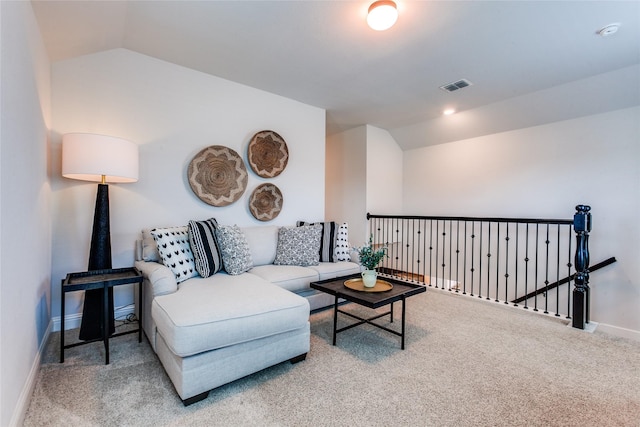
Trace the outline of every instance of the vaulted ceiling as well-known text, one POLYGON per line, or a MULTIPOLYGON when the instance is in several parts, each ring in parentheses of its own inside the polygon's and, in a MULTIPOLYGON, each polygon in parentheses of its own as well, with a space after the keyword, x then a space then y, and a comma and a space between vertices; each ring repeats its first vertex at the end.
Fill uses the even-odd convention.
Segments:
POLYGON ((327 130, 329 134, 365 124, 387 129, 404 150, 623 108, 640 104, 640 1, 418 1, 398 0, 399 17, 395 26, 381 33, 368 28, 364 19, 371 0, 341 1, 31 1, 52 62, 115 48, 124 48, 323 108, 327 110, 327 130), (450 93, 443 91, 440 86, 465 78, 473 85, 450 93), (603 38, 597 31, 610 23, 620 23, 619 31, 603 38), (441 112, 450 106, 458 113, 444 117, 441 112))

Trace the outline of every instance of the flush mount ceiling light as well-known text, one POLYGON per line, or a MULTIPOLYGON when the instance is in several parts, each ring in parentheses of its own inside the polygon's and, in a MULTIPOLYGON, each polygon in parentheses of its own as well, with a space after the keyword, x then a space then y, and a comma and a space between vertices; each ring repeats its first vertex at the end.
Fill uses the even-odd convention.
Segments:
POLYGON ((373 29, 377 31, 383 31, 393 26, 398 18, 398 13, 396 4, 394 1, 386 0, 378 0, 371 4, 368 10, 367 23, 373 29))

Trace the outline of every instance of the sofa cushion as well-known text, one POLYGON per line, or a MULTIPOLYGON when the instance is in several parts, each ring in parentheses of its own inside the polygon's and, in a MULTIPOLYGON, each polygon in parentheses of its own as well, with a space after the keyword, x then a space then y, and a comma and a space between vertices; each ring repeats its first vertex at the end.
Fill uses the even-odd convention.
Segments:
POLYGON ((223 263, 225 271, 232 275, 238 275, 249 270, 253 265, 249 247, 245 237, 242 231, 237 225, 229 226, 221 226, 216 229, 216 235, 222 255, 223 263))
POLYGON ((298 221, 297 226, 320 225, 322 228, 320 240, 319 257, 319 262, 335 262, 335 257, 334 250, 336 239, 337 227, 335 222, 325 222, 311 223, 302 221, 298 221))
POLYGON ((277 285, 282 288, 292 292, 298 292, 310 289, 309 282, 319 280, 319 276, 317 271, 310 267, 282 265, 264 265, 252 268, 249 272, 262 278, 269 282, 277 285))
POLYGON ((302 266, 317 265, 319 262, 319 257, 320 237, 322 229, 321 225, 314 225, 312 226, 288 227, 281 227, 279 231, 276 256, 274 262, 275 265, 295 265, 302 266))
POLYGON ((331 279, 336 277, 359 273, 361 272, 361 268, 359 264, 352 262, 336 262, 334 263, 321 263, 316 266, 311 266, 308 268, 315 270, 319 276, 319 280, 331 279))
POLYGON ((248 244, 253 262, 254 266, 273 264, 276 256, 279 226, 256 226, 254 227, 243 227, 241 228, 248 244))
POLYGON ((158 251, 157 244, 154 238, 151 234, 149 229, 142 229, 142 255, 141 259, 144 261, 161 262, 161 258, 158 251))
POLYGON ((188 222, 189 239, 191 248, 194 255, 196 271, 203 277, 208 277, 220 271, 222 267, 222 259, 216 236, 216 229, 218 225, 214 217, 204 221, 198 221, 192 220, 188 222))
POLYGON ((152 229, 150 232, 157 244, 158 251, 162 259, 163 264, 167 266, 175 274, 177 283, 180 283, 192 277, 198 275, 195 265, 194 258, 190 246, 187 226, 177 226, 179 227, 158 228, 152 229))
POLYGON ((338 226, 338 229, 336 234, 335 253, 335 261, 351 261, 351 257, 350 254, 352 249, 349 242, 348 233, 348 223, 343 223, 338 226))
POLYGON ((172 352, 183 357, 261 338, 304 327, 309 319, 309 304, 306 299, 270 283, 255 275, 248 273, 237 276, 220 273, 207 278, 194 278, 182 284, 178 292, 156 297, 152 304, 152 316, 156 323, 158 331, 172 352))

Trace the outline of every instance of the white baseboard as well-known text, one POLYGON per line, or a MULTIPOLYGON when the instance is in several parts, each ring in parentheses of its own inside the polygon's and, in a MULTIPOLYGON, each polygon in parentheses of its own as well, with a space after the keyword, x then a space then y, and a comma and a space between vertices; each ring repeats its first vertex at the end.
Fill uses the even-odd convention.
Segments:
POLYGON ((624 328, 602 323, 598 323, 598 330, 605 332, 611 335, 614 335, 620 337, 629 339, 640 342, 640 331, 629 329, 624 328))
POLYGON ((40 368, 41 361, 53 327, 53 322, 50 321, 39 346, 38 351, 32 365, 31 369, 19 396, 18 400, 9 425, 17 427, 23 425, 24 421, 36 383, 36 381, 40 368))
MULTIPOLYGON (((73 314, 65 315, 65 330, 74 329, 79 328, 81 323, 82 313, 75 313, 73 314)), ((115 308, 114 315, 116 319, 124 318, 130 314, 135 314, 135 305, 131 304, 123 307, 115 308)), ((61 320, 60 316, 57 316, 52 319, 53 325, 53 332, 58 332, 61 328, 61 320)))

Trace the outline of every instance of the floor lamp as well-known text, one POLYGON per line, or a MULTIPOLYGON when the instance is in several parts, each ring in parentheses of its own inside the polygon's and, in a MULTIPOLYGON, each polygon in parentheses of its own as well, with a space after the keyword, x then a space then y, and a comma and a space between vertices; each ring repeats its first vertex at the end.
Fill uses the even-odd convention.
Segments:
MULTIPOLYGON (((97 192, 88 266, 89 271, 112 268, 109 212, 108 183, 127 183, 136 182, 138 178, 138 146, 134 143, 119 138, 94 134, 72 133, 63 136, 62 155, 62 173, 64 177, 78 180, 99 182, 97 192)), ((103 292, 99 289, 85 292, 84 306, 79 338, 84 341, 103 338, 103 326, 108 326, 108 336, 115 332, 114 318, 113 289, 109 289, 108 297, 109 315, 109 325, 103 325, 103 292)))

